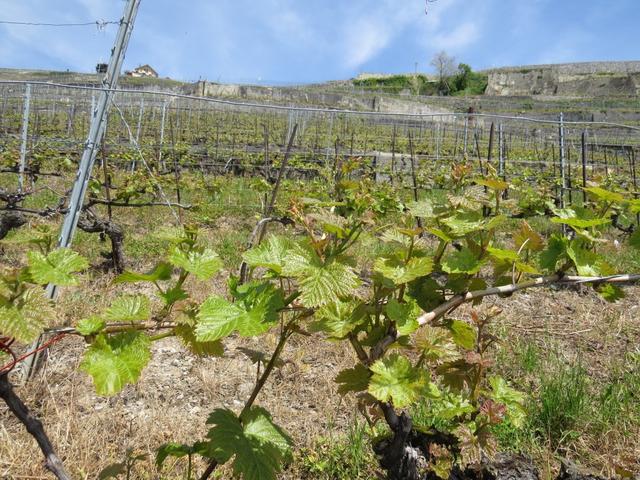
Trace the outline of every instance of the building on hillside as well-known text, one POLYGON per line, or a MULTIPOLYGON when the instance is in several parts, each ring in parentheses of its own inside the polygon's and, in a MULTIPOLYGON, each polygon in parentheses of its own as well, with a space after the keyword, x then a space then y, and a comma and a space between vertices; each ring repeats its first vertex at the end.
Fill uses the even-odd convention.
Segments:
POLYGON ((143 77, 152 78, 158 78, 158 74, 150 65, 147 64, 140 66, 131 71, 127 71, 124 73, 128 76, 139 78, 143 77))

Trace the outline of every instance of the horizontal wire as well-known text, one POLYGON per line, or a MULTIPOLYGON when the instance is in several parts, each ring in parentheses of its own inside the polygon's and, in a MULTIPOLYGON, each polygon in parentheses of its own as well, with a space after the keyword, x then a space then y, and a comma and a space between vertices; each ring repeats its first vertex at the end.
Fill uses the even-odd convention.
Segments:
POLYGON ((102 28, 108 25, 119 25, 121 21, 110 21, 98 20, 90 22, 70 23, 56 23, 34 22, 12 21, 0 20, 0 24, 10 25, 29 26, 36 26, 59 27, 70 27, 93 26, 97 26, 98 28, 102 28))

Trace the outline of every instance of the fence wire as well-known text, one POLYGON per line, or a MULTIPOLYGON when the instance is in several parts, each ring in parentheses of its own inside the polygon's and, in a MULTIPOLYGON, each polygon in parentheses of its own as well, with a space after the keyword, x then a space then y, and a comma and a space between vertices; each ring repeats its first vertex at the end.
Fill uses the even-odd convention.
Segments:
MULTIPOLYGON (((111 110, 102 154, 103 161, 127 173, 142 169, 162 175, 170 173, 177 168, 202 172, 207 175, 270 176, 282 160, 293 125, 299 126, 286 174, 288 178, 312 179, 338 163, 351 162, 352 174, 365 175, 380 182, 395 181, 408 184, 411 165, 410 136, 412 141, 421 189, 436 188, 455 163, 468 162, 480 173, 491 165, 505 180, 550 186, 558 192, 577 190, 586 182, 605 178, 630 191, 638 193, 636 163, 640 142, 640 127, 605 122, 562 122, 549 119, 459 112, 422 114, 367 112, 257 104, 191 96, 178 93, 137 90, 115 90, 114 102, 119 108, 111 110)), ((75 166, 80 158, 100 88, 35 82, 0 82, 0 173, 51 176, 61 175, 57 164, 75 166)))

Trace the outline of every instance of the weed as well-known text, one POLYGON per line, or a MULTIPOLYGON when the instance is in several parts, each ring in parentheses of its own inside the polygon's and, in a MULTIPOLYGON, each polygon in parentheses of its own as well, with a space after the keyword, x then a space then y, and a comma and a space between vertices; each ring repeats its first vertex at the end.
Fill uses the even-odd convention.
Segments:
POLYGON ((341 436, 321 437, 313 447, 301 453, 301 463, 303 472, 310 477, 318 480, 369 479, 373 477, 372 467, 378 464, 369 446, 370 442, 366 424, 357 422, 350 426, 346 434, 341 436))
POLYGON ((589 411, 589 385, 587 372, 580 364, 568 365, 556 361, 550 371, 542 376, 540 386, 538 398, 534 403, 531 409, 531 424, 536 430, 541 435, 553 446, 558 446, 567 438, 575 435, 575 429, 586 423, 586 415, 589 411))

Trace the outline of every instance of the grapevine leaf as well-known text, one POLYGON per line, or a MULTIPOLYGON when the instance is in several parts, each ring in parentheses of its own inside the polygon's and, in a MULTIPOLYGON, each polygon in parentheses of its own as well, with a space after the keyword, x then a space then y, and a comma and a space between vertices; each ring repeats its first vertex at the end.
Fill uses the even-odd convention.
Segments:
POLYGON ((433 203, 429 200, 424 199, 418 202, 410 202, 407 206, 413 216, 428 219, 432 218, 435 216, 433 203))
POLYGON ((77 332, 84 336, 88 336, 97 334, 105 328, 106 324, 105 320, 97 316, 93 316, 82 320, 77 324, 76 328, 77 332))
POLYGON ((224 355, 224 347, 221 341, 218 340, 214 341, 202 342, 197 339, 193 328, 188 325, 179 325, 174 329, 175 334, 179 337, 188 349, 194 354, 201 357, 210 356, 215 356, 219 357, 224 355))
POLYGON ((51 252, 45 256, 41 253, 33 251, 27 253, 29 264, 29 273, 31 278, 34 282, 42 285, 49 284, 53 284, 61 286, 73 286, 78 284, 78 280, 73 274, 88 268, 88 263, 86 259, 75 252, 67 248, 60 248, 51 252))
POLYGON ((613 303, 625 297, 625 292, 619 287, 615 285, 611 284, 603 284, 598 287, 597 290, 604 299, 609 302, 613 303))
POLYGON ((605 202, 621 203, 625 201, 625 197, 621 194, 616 192, 612 192, 607 190, 600 187, 587 187, 583 189, 593 196, 605 202))
POLYGON ((392 281, 394 285, 400 285, 408 283, 416 279, 431 274, 433 267, 433 260, 427 256, 420 258, 411 258, 405 265, 405 262, 395 258, 381 258, 377 259, 374 265, 374 270, 379 273, 384 277, 392 281))
POLYGON ((44 297, 44 291, 40 288, 33 288, 27 290, 17 299, 11 303, 0 304, 0 334, 17 340, 26 343, 34 340, 41 333, 53 314, 49 301, 44 297))
POLYGON ((454 434, 457 438, 460 451, 460 459, 464 468, 471 466, 479 465, 482 459, 482 448, 479 440, 468 425, 462 423, 454 432, 454 434))
POLYGON ((418 304, 423 310, 428 312, 445 301, 442 292, 442 287, 432 278, 424 277, 410 283, 408 291, 411 297, 416 300, 418 304))
POLYGON ((450 254, 443 260, 442 265, 443 270, 448 273, 453 273, 474 274, 479 272, 482 267, 483 263, 469 248, 465 247, 450 254))
POLYGON ((310 247, 295 244, 285 258, 285 264, 282 271, 282 275, 293 277, 298 280, 301 292, 300 300, 305 307, 318 307, 340 298, 348 297, 360 284, 357 276, 349 266, 336 260, 329 263, 323 263, 318 256, 310 247))
POLYGON ((420 327, 417 319, 420 314, 420 310, 416 302, 412 301, 408 303, 399 303, 396 299, 392 299, 386 304, 385 311, 389 319, 390 319, 396 323, 397 331, 400 336, 409 335, 414 332, 420 327))
POLYGON ((477 332, 471 325, 463 321, 457 320, 449 320, 445 322, 445 327, 450 331, 453 341, 460 347, 466 350, 473 350, 475 347, 477 339, 477 332))
POLYGON ((518 260, 519 258, 518 252, 511 250, 506 250, 492 247, 488 247, 487 250, 490 256, 497 260, 503 261, 514 262, 518 260))
POLYGON ((473 211, 474 212, 460 212, 450 217, 443 219, 441 222, 449 227, 453 236, 459 237, 463 237, 469 234, 483 229, 484 225, 484 221, 481 213, 473 211))
POLYGON ((361 317, 356 310, 357 304, 347 301, 336 300, 319 308, 315 314, 317 321, 312 324, 311 330, 324 332, 332 338, 341 339, 346 337, 357 328, 361 317))
POLYGON ((212 277, 222 268, 223 264, 221 259, 214 251, 207 249, 201 251, 192 251, 186 252, 176 246, 171 250, 168 258, 171 263, 177 267, 181 268, 194 275, 199 279, 204 281, 212 277))
POLYGON ((180 444, 174 442, 170 442, 159 447, 156 456, 156 465, 159 470, 166 459, 170 456, 177 458, 181 458, 188 455, 193 454, 193 446, 190 445, 180 444))
POLYGON ((560 224, 564 224, 574 228, 584 229, 604 225, 610 223, 611 221, 610 219, 602 218, 591 219, 575 218, 567 218, 553 217, 551 220, 552 223, 560 224))
POLYGON ((367 390, 372 373, 362 364, 357 364, 355 367, 343 370, 338 374, 335 380, 338 385, 338 393, 343 395, 349 392, 359 392, 367 390))
POLYGON ((437 396, 437 388, 429 382, 425 370, 413 367, 407 358, 396 353, 375 362, 371 367, 373 374, 370 380, 368 392, 382 402, 393 401, 394 406, 401 408, 411 405, 424 395, 437 396))
POLYGON ((143 274, 126 271, 121 274, 115 279, 115 283, 132 283, 144 281, 145 282, 152 282, 170 280, 173 267, 169 263, 161 262, 149 273, 143 274))
POLYGON ((547 247, 540 255, 540 264, 543 269, 550 271, 555 271, 560 260, 566 257, 568 242, 566 238, 554 235, 549 239, 547 247))
POLYGON ((116 322, 131 323, 145 321, 149 319, 151 315, 150 304, 148 297, 139 294, 137 295, 126 295, 115 299, 111 305, 104 314, 103 318, 108 321, 116 322))
POLYGON ((417 334, 414 343, 415 347, 427 361, 431 361, 444 360, 449 361, 459 358, 459 354, 455 344, 450 333, 447 329, 427 325, 421 328, 417 334))
POLYGON ((126 384, 136 383, 142 371, 150 359, 150 340, 146 335, 140 332, 131 331, 108 337, 103 334, 98 335, 95 342, 85 352, 80 368, 92 376, 98 395, 111 396, 122 390, 126 384))
POLYGON ((443 231, 439 229, 435 228, 432 228, 427 231, 435 236, 444 242, 449 243, 453 242, 454 238, 448 235, 443 231))
POLYGON ((524 247, 524 248, 535 252, 540 251, 544 248, 544 241, 541 235, 531 228, 528 222, 522 220, 519 230, 516 231, 513 236, 514 241, 517 251, 524 247))
POLYGON ((606 275, 612 273, 611 268, 594 252, 587 249, 581 242, 571 241, 567 249, 567 254, 574 264, 579 275, 586 276, 595 276, 606 275))
POLYGON ((213 425, 208 434, 210 448, 214 453, 214 458, 220 463, 225 463, 233 457, 233 470, 235 475, 241 475, 244 480, 276 480, 276 473, 280 472, 283 461, 290 456, 291 440, 280 428, 275 425, 267 411, 258 407, 253 407, 241 420, 230 410, 218 409, 214 410, 209 417, 207 423, 213 425))
POLYGON ((230 303, 226 299, 216 296, 211 296, 201 306, 197 315, 196 337, 199 342, 212 342, 223 338, 229 335, 236 329, 238 322, 238 318, 246 312, 239 305, 230 303))
POLYGON ((489 377, 489 383, 491 387, 490 398, 497 402, 506 406, 507 410, 507 414, 512 424, 516 427, 522 427, 526 416, 526 411, 524 407, 525 399, 524 394, 508 386, 505 380, 498 376, 489 377))
POLYGON ((238 301, 233 304, 220 297, 211 297, 204 302, 197 315, 197 323, 195 332, 197 340, 201 342, 211 342, 225 337, 235 330, 245 337, 260 335, 268 330, 278 318, 278 311, 284 307, 284 301, 282 291, 275 288, 271 283, 252 283, 243 286, 237 290, 238 301))
POLYGON ((262 267, 271 270, 278 275, 281 274, 285 263, 285 259, 292 244, 290 240, 284 237, 270 236, 266 241, 246 252, 242 257, 248 265, 252 267, 262 267))
POLYGON ((480 185, 485 186, 493 190, 502 191, 506 190, 509 186, 509 184, 501 180, 494 178, 488 178, 484 179, 480 178, 474 180, 476 184, 480 185))
POLYGON ((162 298, 166 305, 172 305, 179 301, 189 298, 188 293, 182 288, 178 285, 175 285, 174 287, 164 292, 159 292, 160 297, 162 298))

